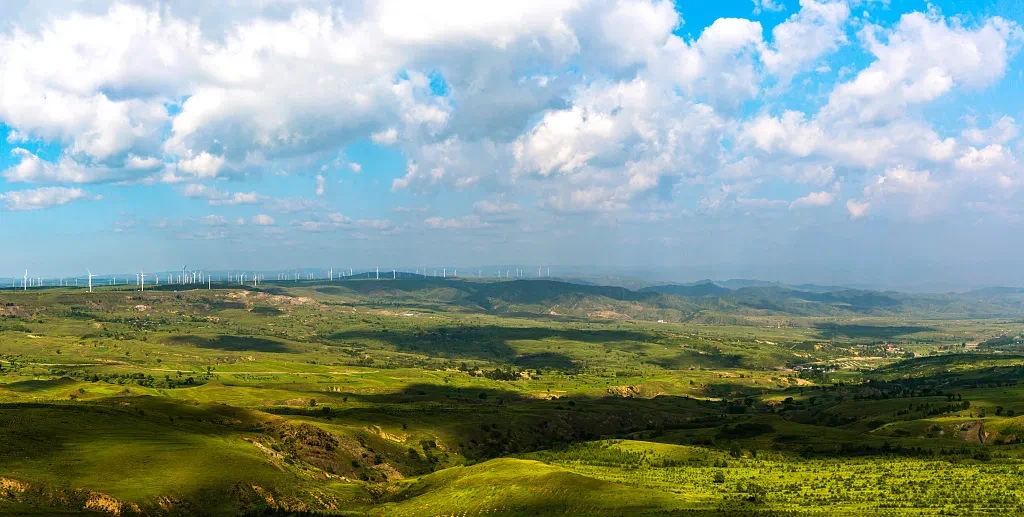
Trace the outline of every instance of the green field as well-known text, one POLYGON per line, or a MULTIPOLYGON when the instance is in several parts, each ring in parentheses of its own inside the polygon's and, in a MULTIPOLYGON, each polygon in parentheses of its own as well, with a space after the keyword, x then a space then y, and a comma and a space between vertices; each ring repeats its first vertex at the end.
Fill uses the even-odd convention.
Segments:
POLYGON ((200 290, 101 288, 92 294, 69 288, 0 291, 0 514, 223 515, 795 515, 799 514, 1000 515, 1024 514, 1024 351, 1018 338, 1024 331, 1017 300, 845 293, 826 296, 756 289, 711 298, 541 281, 477 282, 464 280, 402 279, 269 283, 258 288, 223 284, 200 290))

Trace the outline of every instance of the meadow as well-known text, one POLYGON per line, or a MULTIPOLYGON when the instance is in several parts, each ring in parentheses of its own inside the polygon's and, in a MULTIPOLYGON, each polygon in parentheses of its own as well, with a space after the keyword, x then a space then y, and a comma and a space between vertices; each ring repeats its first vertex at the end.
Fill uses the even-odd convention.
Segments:
POLYGON ((167 285, 141 293, 132 288, 0 290, 0 513, 24 515, 723 515, 874 514, 899 515, 1023 514, 1024 354, 1018 338, 1024 331, 1017 301, 861 293, 819 294, 757 290, 687 296, 671 289, 634 291, 549 281, 485 281, 409 279, 272 282, 257 287, 223 283, 190 291, 167 285))

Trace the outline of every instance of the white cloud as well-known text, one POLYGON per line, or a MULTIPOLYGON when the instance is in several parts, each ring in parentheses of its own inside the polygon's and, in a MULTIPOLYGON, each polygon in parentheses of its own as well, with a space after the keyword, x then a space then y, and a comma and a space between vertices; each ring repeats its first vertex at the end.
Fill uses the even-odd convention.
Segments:
POLYGON ((999 168, 1008 169, 1014 165, 1015 160, 1010 150, 998 144, 992 144, 980 149, 973 147, 969 147, 961 157, 956 160, 956 165, 962 169, 974 171, 990 170, 999 168))
POLYGON ((212 206, 233 205, 248 205, 261 203, 267 198, 255 192, 238 192, 229 194, 222 198, 214 199, 210 199, 208 203, 212 206))
POLYGON ((20 160, 17 164, 3 171, 4 178, 9 182, 44 183, 93 183, 129 179, 131 171, 100 166, 86 166, 66 156, 62 157, 56 162, 47 161, 23 148, 15 148, 10 152, 20 160))
POLYGON ((264 198, 263 203, 268 209, 279 212, 288 213, 293 213, 307 211, 320 207, 324 204, 317 201, 301 198, 264 198))
POLYGON ((503 194, 499 194, 492 199, 482 200, 478 201, 473 204, 473 209, 477 214, 488 215, 493 215, 506 214, 520 210, 520 206, 514 202, 506 201, 503 194))
POLYGON ((814 192, 795 200, 790 204, 790 208, 803 207, 822 207, 831 205, 834 200, 834 196, 832 193, 825 191, 821 191, 817 192, 814 192))
POLYGON ((315 194, 318 196, 323 196, 325 193, 325 186, 326 180, 323 175, 317 175, 315 179, 316 183, 315 194))
MULTIPOLYGON (((98 0, 12 17, 0 32, 0 115, 16 160, 2 174, 6 181, 51 184, 179 182, 182 194, 216 206, 261 204, 267 212, 303 212, 316 228, 404 229, 320 216, 331 208, 319 199, 273 199, 254 192, 227 192, 201 182, 228 177, 255 181, 275 173, 297 182, 318 172, 315 194, 323 197, 329 169, 361 172, 364 165, 349 160, 349 145, 371 141, 406 164, 390 188, 415 194, 470 189, 474 216, 490 216, 523 209, 494 192, 550 212, 536 217, 597 212, 624 219, 653 208, 775 207, 786 202, 760 198, 754 186, 775 181, 805 185, 810 195, 788 203, 794 207, 835 203, 840 196, 826 187, 838 182, 864 192, 863 205, 881 216, 892 206, 951 205, 951 199, 987 198, 1020 183, 1019 130, 1013 117, 993 115, 990 123, 932 125, 927 105, 959 89, 978 90, 998 82, 1023 39, 1016 23, 998 17, 942 16, 936 11, 903 14, 896 23, 874 26, 876 4, 841 0, 800 0, 800 9, 768 32, 755 20, 721 17, 704 27, 686 25, 670 0, 560 0, 426 5, 388 0, 348 3, 275 1, 272 6, 132 2, 111 4, 98 0), (867 66, 838 51, 856 26, 868 59, 867 66), (914 191, 912 174, 898 171, 927 171, 927 188, 914 191), (793 79, 810 70, 822 70, 805 84, 793 79), (851 18, 850 5, 866 12, 851 18)), ((437 225, 472 227, 472 218, 431 218, 437 225)), ((754 0, 756 10, 782 10, 782 1, 754 0)))
POLYGON ((976 145, 980 145, 995 144, 1004 145, 1018 137, 1020 133, 1019 128, 1014 118, 1008 116, 1004 116, 992 123, 988 129, 980 129, 976 127, 969 127, 962 132, 962 136, 971 144, 976 145))
POLYGON ((44 187, 36 189, 17 191, 12 191, 0 193, 0 204, 7 210, 16 211, 39 210, 64 205, 80 199, 90 199, 99 200, 102 196, 93 196, 78 188, 56 187, 44 187))
POLYGON ((328 213, 328 220, 334 224, 338 224, 339 225, 343 224, 347 224, 351 222, 350 218, 338 212, 328 213))
POLYGON ((758 14, 764 11, 772 11, 776 12, 785 10, 785 6, 780 0, 752 0, 754 5, 754 14, 758 14))
POLYGON ((480 217, 476 215, 468 215, 460 217, 452 218, 433 217, 425 219, 424 223, 427 228, 436 229, 475 229, 490 226, 489 223, 482 221, 480 217))
POLYGON ((396 128, 388 128, 386 130, 374 133, 370 136, 373 142, 383 145, 392 145, 397 141, 398 135, 396 128))
POLYGON ((767 71, 778 76, 785 84, 798 73, 814 65, 819 58, 836 50, 847 41, 844 28, 850 14, 850 10, 846 0, 800 0, 801 10, 772 29, 773 43, 760 55, 767 71))
POLYGON ((177 164, 177 170, 199 178, 215 178, 224 166, 225 162, 225 158, 221 156, 215 156, 205 151, 195 156, 180 160, 177 164))
POLYGON ((873 204, 888 204, 903 208, 912 218, 924 218, 947 209, 950 195, 947 182, 935 179, 930 171, 899 166, 886 169, 884 173, 877 176, 863 188, 864 199, 873 204))
POLYGON ((860 218, 867 214, 871 206, 869 202, 858 201, 851 199, 846 202, 846 207, 851 218, 860 218))
POLYGON ((866 46, 876 59, 869 67, 863 70, 851 81, 837 85, 822 113, 830 117, 854 116, 864 121, 901 116, 907 106, 931 101, 947 93, 957 86, 977 89, 989 85, 1004 75, 1011 52, 1010 41, 1021 39, 1021 28, 1012 22, 995 16, 974 27, 964 26, 959 19, 948 20, 935 14, 909 13, 903 15, 892 31, 875 26, 867 26, 862 33, 866 46))
POLYGON ((181 191, 183 196, 195 199, 207 199, 210 206, 241 205, 258 204, 267 198, 255 192, 242 192, 232 193, 221 191, 203 184, 188 184, 181 191))
POLYGON ((226 220, 223 216, 219 215, 208 215, 200 218, 199 221, 202 224, 208 226, 222 226, 227 224, 226 220))
POLYGON ((551 195, 541 205, 557 213, 609 212, 621 211, 627 208, 626 202, 617 198, 607 189, 600 187, 590 187, 581 189, 574 189, 567 192, 551 195))
POLYGON ((191 198, 204 198, 217 197, 224 194, 203 184, 188 184, 182 191, 183 196, 191 198))
POLYGON ((268 215, 264 214, 259 214, 251 218, 251 223, 255 225, 262 226, 271 226, 275 224, 274 218, 268 215))

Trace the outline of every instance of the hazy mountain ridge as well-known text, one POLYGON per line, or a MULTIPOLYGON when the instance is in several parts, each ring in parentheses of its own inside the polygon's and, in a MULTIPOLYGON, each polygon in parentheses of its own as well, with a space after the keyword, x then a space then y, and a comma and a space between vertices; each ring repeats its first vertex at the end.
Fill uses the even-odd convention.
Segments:
POLYGON ((646 287, 636 290, 615 286, 589 285, 548 279, 511 281, 505 282, 428 279, 406 279, 396 283, 390 280, 349 282, 339 282, 337 288, 318 288, 319 292, 349 297, 366 302, 416 302, 424 304, 441 304, 453 309, 501 313, 542 314, 585 317, 596 315, 612 318, 677 321, 692 319, 702 313, 739 316, 760 316, 783 315, 813 317, 832 316, 911 316, 934 318, 967 317, 1024 317, 1024 298, 1015 290, 988 290, 978 294, 964 293, 922 294, 852 289, 810 291, 781 286, 752 286, 730 289, 711 282, 689 285, 671 284, 646 287))

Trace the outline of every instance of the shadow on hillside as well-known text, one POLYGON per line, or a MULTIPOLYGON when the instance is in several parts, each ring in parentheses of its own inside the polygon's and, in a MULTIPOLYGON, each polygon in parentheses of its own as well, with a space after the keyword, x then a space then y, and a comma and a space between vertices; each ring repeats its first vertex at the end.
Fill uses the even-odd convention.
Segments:
MULTIPOLYGON (((727 400, 699 399, 686 396, 660 395, 652 398, 604 396, 585 396, 538 398, 520 392, 485 388, 462 388, 422 384, 408 386, 400 392, 384 394, 333 393, 317 400, 329 408, 268 408, 268 412, 356 424, 368 429, 404 429, 412 433, 426 433, 446 439, 445 446, 474 461, 544 449, 556 448, 582 441, 613 438, 630 438, 729 449, 739 440, 757 439, 755 445, 807 456, 832 457, 890 455, 931 457, 935 448, 949 448, 948 454, 960 454, 959 449, 979 444, 952 443, 927 439, 869 435, 843 427, 838 423, 825 424, 796 421, 778 413, 775 409, 748 407, 742 400, 759 390, 724 379, 708 386, 708 394, 727 400)), ((793 409, 806 417, 809 410, 826 416, 834 403, 793 409)), ((793 393, 797 391, 778 389, 778 393, 793 393)))
POLYGON ((818 323, 813 327, 818 330, 818 338, 829 339, 833 336, 850 339, 856 339, 867 338, 885 340, 907 336, 916 333, 938 331, 932 327, 911 325, 895 326, 882 326, 847 324, 818 323))
POLYGON ((572 363, 572 358, 559 353, 549 352, 520 356, 512 344, 517 341, 535 341, 556 340, 598 345, 609 343, 650 340, 650 336, 644 333, 621 330, 567 330, 544 328, 521 328, 490 325, 484 326, 441 328, 413 332, 352 330, 334 333, 324 338, 331 343, 366 340, 382 341, 400 351, 420 353, 436 356, 442 354, 449 358, 500 361, 518 364, 524 360, 524 367, 563 368, 572 363))
POLYGON ((269 339, 250 336, 230 336, 226 335, 210 336, 184 335, 175 335, 166 340, 171 344, 193 346, 199 348, 238 352, 243 351, 251 351, 281 353, 293 353, 294 351, 290 349, 283 343, 269 339))
POLYGON ((724 354, 716 350, 703 352, 695 350, 685 350, 672 357, 647 359, 648 362, 666 369, 675 370, 684 370, 692 367, 711 368, 740 368, 745 357, 740 354, 724 354))
POLYGON ((197 406, 159 397, 131 396, 127 397, 110 397, 85 403, 0 403, 0 459, 16 459, 24 461, 58 457, 73 450, 92 450, 91 443, 112 444, 129 451, 135 443, 165 442, 169 448, 188 448, 194 444, 193 434, 213 436, 229 434, 252 428, 259 419, 258 413, 228 406, 197 406))
POLYGON ((32 392, 43 391, 55 388, 59 388, 70 385, 76 384, 76 381, 67 377, 62 377, 57 379, 39 380, 40 379, 19 381, 6 384, 0 384, 0 388, 6 389, 10 391, 19 392, 32 392))
POLYGON ((340 421, 365 428, 397 429, 406 428, 411 432, 425 432, 451 439, 444 445, 475 461, 604 437, 614 437, 654 429, 675 429, 716 426, 723 413, 719 403, 674 396, 663 396, 654 398, 572 397, 535 398, 516 391, 475 387, 460 388, 444 385, 417 384, 407 386, 399 392, 382 394, 330 393, 316 399, 321 407, 273 407, 262 410, 270 413, 340 421))

